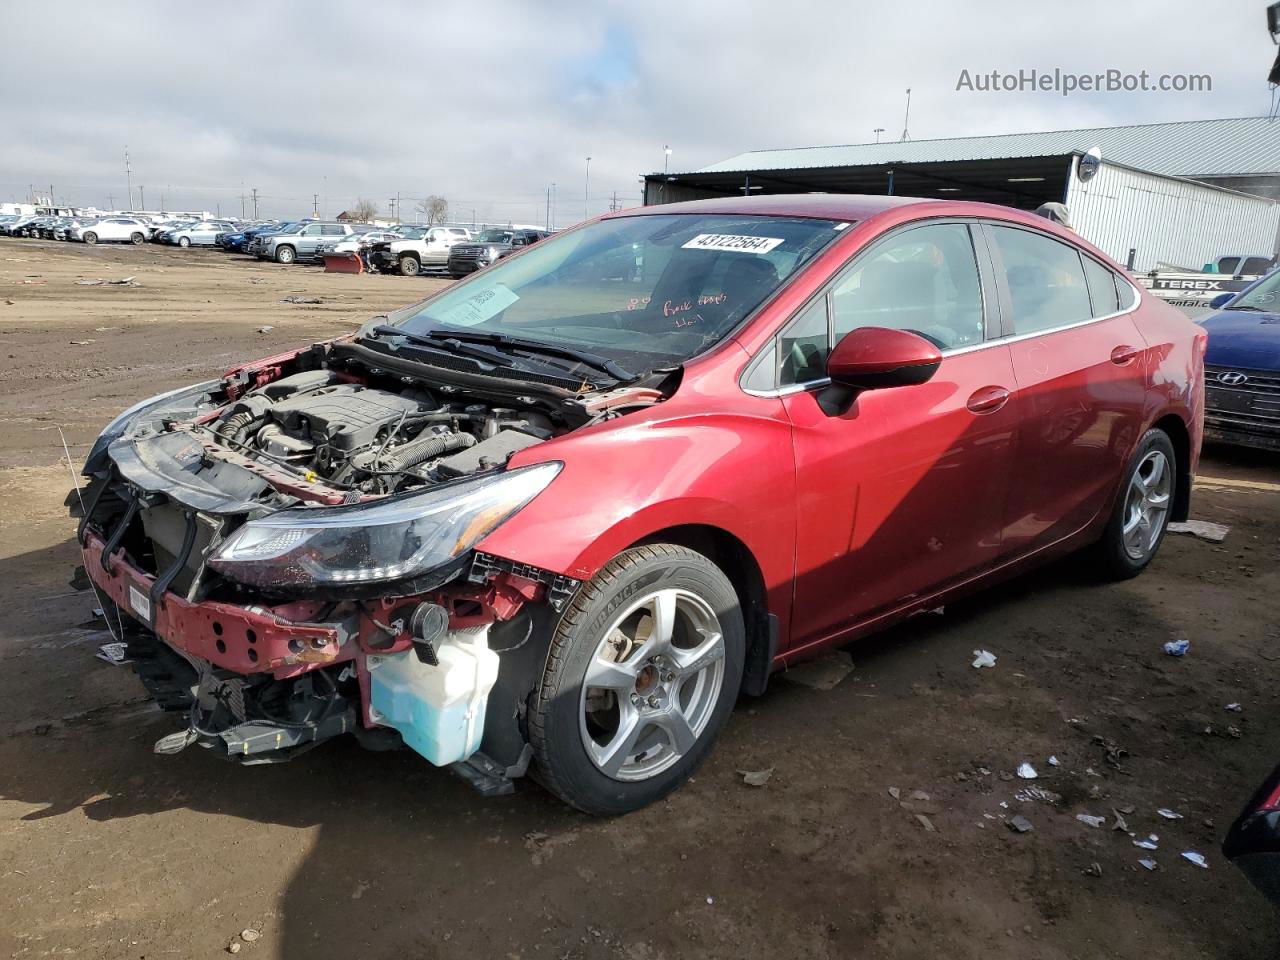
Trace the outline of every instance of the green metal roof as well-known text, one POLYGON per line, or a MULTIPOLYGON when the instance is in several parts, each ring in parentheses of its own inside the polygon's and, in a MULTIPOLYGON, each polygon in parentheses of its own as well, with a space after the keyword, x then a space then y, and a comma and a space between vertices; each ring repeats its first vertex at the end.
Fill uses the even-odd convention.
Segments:
POLYGON ((1280 173, 1280 120, 1256 117, 1191 121, 987 136, 750 151, 700 169, 697 173, 714 173, 940 162, 1068 155, 1098 146, 1104 159, 1160 174, 1182 177, 1248 175, 1280 173))

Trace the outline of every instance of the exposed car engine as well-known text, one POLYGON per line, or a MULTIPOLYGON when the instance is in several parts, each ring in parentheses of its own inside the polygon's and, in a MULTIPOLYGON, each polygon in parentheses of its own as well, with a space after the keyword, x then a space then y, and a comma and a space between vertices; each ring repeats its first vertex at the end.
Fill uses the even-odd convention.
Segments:
POLYGON ((385 494, 445 481, 503 465, 512 454, 549 438, 556 432, 550 417, 536 411, 527 412, 480 403, 444 402, 420 387, 408 387, 400 392, 349 382, 329 369, 321 369, 289 375, 250 392, 228 406, 209 426, 216 444, 304 475, 319 477, 332 486, 365 494, 385 494))

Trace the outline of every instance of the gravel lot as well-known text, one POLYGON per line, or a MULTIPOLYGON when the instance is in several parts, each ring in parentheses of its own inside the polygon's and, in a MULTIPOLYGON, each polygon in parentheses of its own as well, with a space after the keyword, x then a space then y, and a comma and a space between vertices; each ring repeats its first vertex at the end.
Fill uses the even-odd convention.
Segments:
POLYGON ((1218 854, 1217 843, 1246 796, 1280 757, 1272 677, 1280 652, 1280 458, 1211 448, 1203 461, 1193 515, 1232 526, 1223 546, 1171 535, 1149 573, 1123 585, 1097 585, 1082 561, 1067 561, 851 648, 853 671, 829 690, 781 677, 762 700, 743 701, 709 763, 668 801, 623 819, 597 822, 568 811, 531 784, 505 799, 487 800, 409 753, 377 754, 336 742, 282 767, 235 768, 194 749, 166 759, 150 749, 175 721, 151 710, 130 672, 97 661, 91 598, 66 586, 78 557, 62 501, 70 484, 59 427, 77 465, 102 424, 132 401, 299 343, 331 336, 437 288, 440 279, 328 275, 313 267, 283 268, 215 252, 0 241, 0 599, 0 957, 215 958, 239 940, 241 957, 780 958, 1273 958, 1280 944, 1274 913, 1218 854), (1014 799, 1027 784, 1011 774, 1028 760, 1059 804, 1014 799), (1153 855, 1109 827, 1115 809, 1138 836, 1161 835, 1153 855), (1183 634, 1192 641, 1185 659, 1165 657, 1160 645, 1183 634), (997 654, 995 669, 970 668, 976 647, 997 654), (771 769, 765 786, 746 786, 740 772, 771 769), (1035 827, 1017 835, 1001 821, 1018 813, 1035 827), (1183 849, 1206 854, 1207 871, 1181 859, 1183 849), (1075 814, 1106 815, 1108 827, 1092 829, 1075 814), (281 303, 290 294, 321 298, 318 306, 281 303), (78 285, 134 276, 136 285, 78 285), (1184 815, 1173 822, 1156 816, 1162 806, 1184 815), (1136 862, 1150 854, 1160 866, 1150 873, 1136 862))

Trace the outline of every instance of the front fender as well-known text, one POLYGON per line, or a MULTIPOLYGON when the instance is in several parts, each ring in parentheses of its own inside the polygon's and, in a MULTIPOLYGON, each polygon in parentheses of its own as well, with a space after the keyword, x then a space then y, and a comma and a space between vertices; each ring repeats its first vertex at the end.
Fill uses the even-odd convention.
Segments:
POLYGON ((794 564, 796 490, 789 422, 778 400, 741 396, 741 409, 730 412, 659 417, 660 405, 646 422, 644 413, 587 429, 529 449, 512 460, 512 467, 556 459, 565 466, 550 486, 527 506, 477 545, 478 550, 578 579, 589 579, 622 550, 665 529, 691 525, 712 527, 734 536, 752 553, 763 576, 770 610, 784 619, 789 611, 794 564))

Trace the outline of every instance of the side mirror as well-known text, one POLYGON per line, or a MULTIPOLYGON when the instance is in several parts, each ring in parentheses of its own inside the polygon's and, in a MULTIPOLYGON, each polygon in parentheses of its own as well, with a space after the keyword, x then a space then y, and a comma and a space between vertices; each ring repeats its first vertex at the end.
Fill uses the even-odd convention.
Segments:
POLYGON ((832 416, 845 412, 857 394, 861 391, 923 384, 932 378, 942 361, 942 356, 935 344, 916 334, 888 328, 866 327, 851 331, 838 342, 827 359, 827 374, 833 385, 818 396, 823 411, 832 416))
POLYGON ((1209 303, 1210 308, 1216 310, 1222 309, 1228 302, 1234 298, 1235 294, 1229 292, 1220 294, 1213 298, 1209 303))

